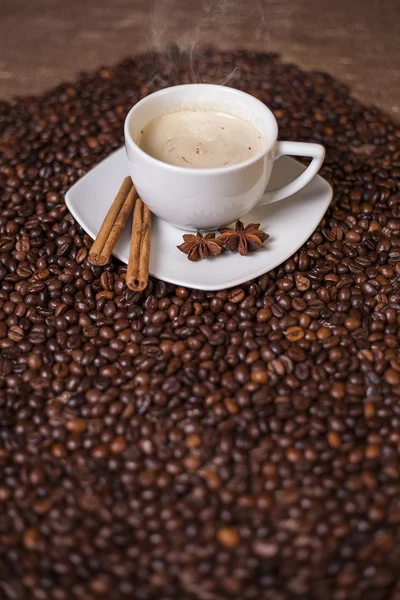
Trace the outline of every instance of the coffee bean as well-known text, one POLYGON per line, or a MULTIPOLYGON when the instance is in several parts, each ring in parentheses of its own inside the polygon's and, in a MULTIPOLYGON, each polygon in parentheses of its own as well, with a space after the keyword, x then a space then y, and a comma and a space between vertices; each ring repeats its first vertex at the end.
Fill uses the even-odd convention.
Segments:
POLYGON ((101 274, 100 279, 100 284, 103 289, 107 291, 113 291, 113 278, 112 274, 108 271, 105 271, 101 274))
POLYGON ((238 544, 240 540, 239 535, 235 529, 228 527, 221 527, 217 532, 217 539, 219 543, 227 548, 235 548, 238 544))
POLYGON ((24 337, 24 332, 22 328, 17 325, 13 325, 9 330, 8 333, 8 337, 13 340, 13 341, 18 342, 24 337))
POLYGON ((285 332, 285 335, 288 340, 292 342, 295 342, 301 340, 304 336, 304 331, 301 327, 295 326, 291 326, 293 327, 289 327, 285 332))
POLYGON ((299 291, 304 292, 310 289, 310 285, 311 285, 310 281, 307 277, 300 274, 297 274, 296 279, 296 287, 299 291))
POLYGON ((86 430, 87 426, 87 424, 85 420, 77 418, 76 418, 67 422, 66 426, 68 430, 73 432, 80 433, 86 430))
POLYGON ((40 537, 39 533, 36 529, 32 528, 28 528, 24 533, 23 538, 23 543, 25 547, 29 550, 38 550, 40 543, 40 537))
POLYGON ((253 545, 253 550, 256 555, 264 559, 270 559, 276 556, 278 552, 278 546, 276 543, 272 543, 266 540, 265 541, 261 540, 256 540, 253 545))
POLYGON ((8 253, 9 252, 13 249, 15 244, 15 240, 13 237, 9 236, 4 236, 0 238, 0 252, 8 253))
POLYGON ((392 368, 390 368, 385 371, 384 376, 386 382, 393 386, 398 386, 400 383, 400 373, 396 370, 392 368))
POLYGON ((120 454, 125 450, 126 446, 126 442, 123 436, 118 436, 111 442, 110 449, 112 453, 116 454, 120 454))
POLYGON ((228 296, 229 301, 235 304, 239 303, 243 301, 245 297, 245 293, 243 289, 237 288, 236 288, 230 292, 228 296))
POLYGON ((339 436, 336 432, 330 431, 332 432, 328 432, 327 436, 329 444, 332 448, 336 449, 340 448, 341 444, 341 441, 339 436))

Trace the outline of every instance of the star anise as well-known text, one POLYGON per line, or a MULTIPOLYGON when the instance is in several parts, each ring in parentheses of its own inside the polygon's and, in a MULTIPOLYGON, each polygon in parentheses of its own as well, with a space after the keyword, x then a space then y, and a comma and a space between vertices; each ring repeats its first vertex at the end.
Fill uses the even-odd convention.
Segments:
POLYGON ((215 238, 215 233, 210 233, 203 237, 202 233, 198 232, 196 235, 192 234, 187 234, 183 235, 184 242, 180 245, 176 247, 187 255, 189 260, 194 261, 219 255, 222 249, 221 245, 219 243, 215 238))
POLYGON ((250 251, 255 251, 263 248, 263 242, 267 240, 269 236, 268 234, 259 229, 260 224, 250 223, 245 228, 243 224, 239 219, 235 225, 235 229, 227 227, 220 229, 221 236, 220 234, 217 239, 223 248, 232 252, 238 251, 241 255, 245 255, 250 251))

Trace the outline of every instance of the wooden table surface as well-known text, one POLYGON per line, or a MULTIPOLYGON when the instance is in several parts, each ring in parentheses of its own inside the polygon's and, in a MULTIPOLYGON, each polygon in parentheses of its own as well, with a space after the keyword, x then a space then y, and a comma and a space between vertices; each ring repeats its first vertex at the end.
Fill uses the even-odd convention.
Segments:
POLYGON ((165 43, 173 41, 184 47, 211 42, 223 48, 236 46, 279 52, 285 60, 309 69, 323 70, 349 84, 356 96, 366 102, 378 105, 394 116, 400 118, 400 8, 398 0, 131 0, 0 0, 0 98, 9 98, 15 95, 36 94, 64 80, 72 80, 77 71, 94 69, 103 64, 114 64, 120 59, 151 47, 162 48, 165 43))

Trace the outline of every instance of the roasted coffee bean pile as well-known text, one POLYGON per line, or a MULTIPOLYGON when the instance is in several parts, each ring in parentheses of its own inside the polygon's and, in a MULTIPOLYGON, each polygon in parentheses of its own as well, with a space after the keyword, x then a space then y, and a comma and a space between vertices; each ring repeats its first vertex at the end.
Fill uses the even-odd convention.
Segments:
MULTIPOLYGON (((221 53, 205 48, 195 65, 206 81, 221 82, 231 74, 228 84, 247 91, 269 104, 279 121, 281 138, 321 142, 328 150, 322 173, 334 187, 334 200, 322 223, 300 251, 275 270, 236 289, 209 294, 152 280, 144 293, 131 293, 125 286, 126 266, 115 260, 105 268, 91 266, 87 260, 91 240, 68 213, 62 196, 70 185, 123 142, 123 118, 135 101, 158 88, 190 80, 190 64, 181 56, 166 65, 153 53, 80 78, 40 96, 0 103, 0 376, 0 597, 9 600, 115 600, 324 599, 400 599, 400 361, 399 357, 400 295, 400 128, 378 110, 360 105, 343 86, 324 73, 306 73, 268 54, 221 53)), ((290 235, 290 223, 281 235, 290 235)))

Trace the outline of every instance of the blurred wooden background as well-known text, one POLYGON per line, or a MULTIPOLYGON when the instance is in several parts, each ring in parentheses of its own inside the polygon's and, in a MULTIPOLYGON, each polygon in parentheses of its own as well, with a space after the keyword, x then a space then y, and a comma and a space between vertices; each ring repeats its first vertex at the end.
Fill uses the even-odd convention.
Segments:
POLYGON ((0 98, 9 98, 15 95, 36 94, 64 80, 71 80, 77 71, 94 69, 104 64, 112 65, 121 59, 152 47, 162 48, 166 42, 177 42, 183 46, 210 42, 225 48, 234 46, 280 52, 285 61, 294 62, 308 69, 324 70, 348 83, 357 97, 368 103, 375 103, 400 120, 400 0, 0 0, 0 98))

